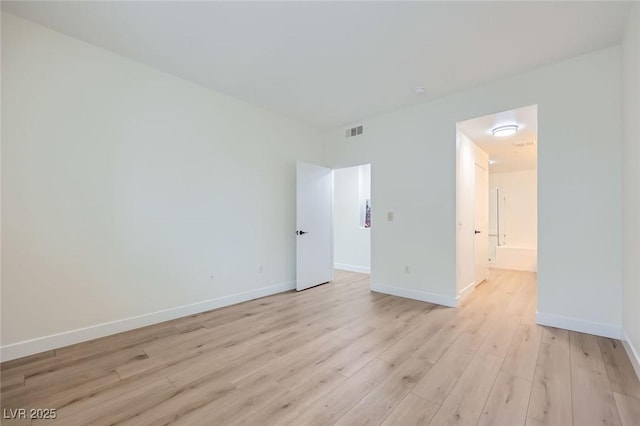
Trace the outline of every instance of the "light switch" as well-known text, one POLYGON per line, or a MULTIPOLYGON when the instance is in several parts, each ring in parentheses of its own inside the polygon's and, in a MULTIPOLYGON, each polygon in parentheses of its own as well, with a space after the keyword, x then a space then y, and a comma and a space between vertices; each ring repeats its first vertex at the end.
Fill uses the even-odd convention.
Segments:
POLYGON ((391 211, 387 213, 387 219, 390 223, 391 222, 394 220, 394 213, 391 211))

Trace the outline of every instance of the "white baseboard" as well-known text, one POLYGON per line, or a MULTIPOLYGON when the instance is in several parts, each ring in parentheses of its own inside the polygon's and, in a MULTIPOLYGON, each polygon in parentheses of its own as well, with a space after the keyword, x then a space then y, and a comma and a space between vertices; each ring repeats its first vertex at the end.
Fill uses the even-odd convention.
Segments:
POLYGON ((378 283, 372 283, 371 290, 377 292, 402 297, 415 300, 433 303, 450 307, 457 307, 457 300, 455 297, 451 297, 440 294, 432 293, 419 290, 390 286, 378 283))
POLYGON ((637 351, 626 332, 622 328, 622 340, 623 344, 635 371, 640 380, 640 352, 637 351))
POLYGON ((146 326, 235 304, 286 291, 292 290, 296 287, 295 281, 256 289, 191 304, 176 307, 128 318, 108 322, 37 338, 6 345, 0 347, 0 361, 6 361, 82 342, 146 326))
POLYGON ((336 269, 354 272, 369 274, 371 273, 371 269, 370 267, 366 267, 354 265, 344 264, 338 263, 334 263, 334 268, 336 269))
POLYGON ((621 335, 620 325, 614 324, 594 322, 577 318, 568 317, 545 313, 540 312, 536 312, 536 323, 540 325, 570 330, 605 337, 620 339, 621 335))
POLYGON ((474 281, 462 289, 458 294, 457 298, 458 302, 459 302, 468 296, 475 290, 476 286, 476 285, 475 281, 474 281))

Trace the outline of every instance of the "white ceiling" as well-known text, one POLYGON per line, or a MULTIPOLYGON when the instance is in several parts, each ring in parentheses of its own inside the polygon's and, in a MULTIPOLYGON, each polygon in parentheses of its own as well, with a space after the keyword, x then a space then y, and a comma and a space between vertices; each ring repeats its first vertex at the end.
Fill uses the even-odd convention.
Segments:
POLYGON ((535 169, 537 165, 537 106, 534 105, 464 121, 457 124, 458 129, 488 154, 493 163, 490 167, 490 172, 506 172, 535 169), (492 135, 492 128, 515 123, 518 127, 517 133, 508 137, 497 137, 492 135))
POLYGON ((620 40, 630 3, 606 2, 204 2, 117 2, 86 1, 82 2, 20 2, 2 1, 2 9, 154 67, 246 101, 325 129, 357 122, 361 119, 499 79, 566 58, 616 44, 620 40), (418 97, 414 93, 415 86, 425 86, 426 94, 418 97))

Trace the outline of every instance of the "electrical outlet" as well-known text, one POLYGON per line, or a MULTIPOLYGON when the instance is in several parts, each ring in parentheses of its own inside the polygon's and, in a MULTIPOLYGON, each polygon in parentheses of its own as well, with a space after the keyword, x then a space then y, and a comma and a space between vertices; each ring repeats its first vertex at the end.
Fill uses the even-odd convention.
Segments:
POLYGON ((215 276, 212 272, 209 276, 209 282, 214 282, 215 280, 215 276))
POLYGON ((258 273, 263 273, 263 267, 264 266, 260 265, 258 267, 258 273))
POLYGON ((394 221, 394 212, 390 211, 387 214, 387 220, 390 222, 394 221))
POLYGON ((405 273, 409 274, 410 272, 410 268, 409 266, 405 266, 405 273))

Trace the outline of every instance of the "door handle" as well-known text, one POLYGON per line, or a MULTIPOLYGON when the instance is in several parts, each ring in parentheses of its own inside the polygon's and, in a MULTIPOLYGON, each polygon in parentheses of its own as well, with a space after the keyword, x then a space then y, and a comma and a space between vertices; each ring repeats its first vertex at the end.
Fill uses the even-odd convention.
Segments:
POLYGON ((303 235, 309 233, 306 231, 298 230, 300 231, 296 231, 296 235, 303 235))
POLYGON ((476 230, 475 229, 474 234, 478 234, 482 232, 477 230, 476 230))

